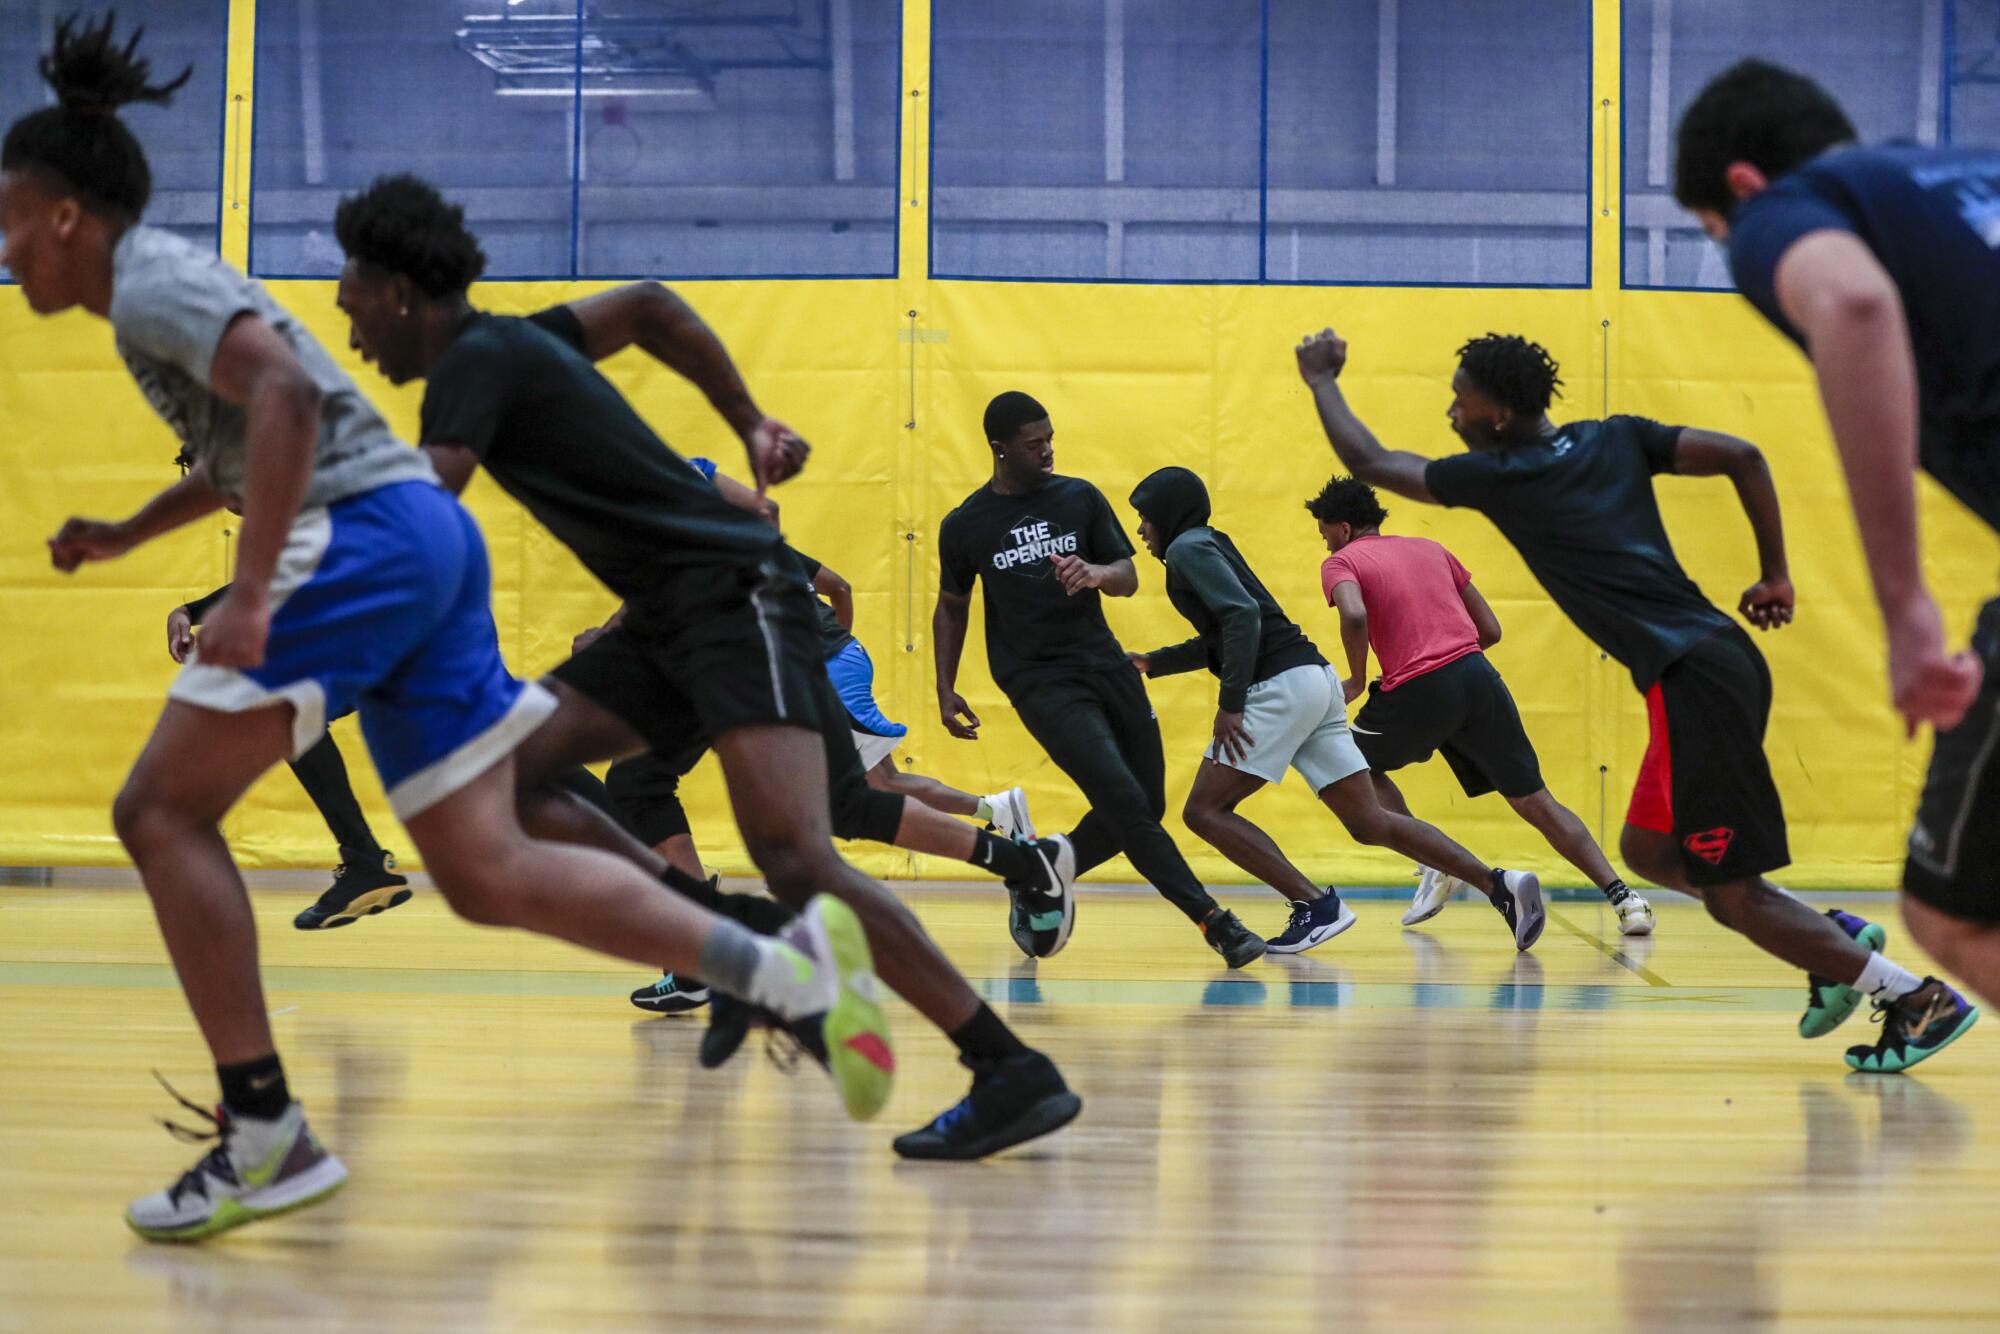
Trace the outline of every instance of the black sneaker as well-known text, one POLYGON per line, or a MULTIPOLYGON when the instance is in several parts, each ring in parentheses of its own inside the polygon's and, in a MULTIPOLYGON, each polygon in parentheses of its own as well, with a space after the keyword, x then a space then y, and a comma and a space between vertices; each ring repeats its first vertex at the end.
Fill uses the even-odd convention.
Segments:
POLYGON ((364 916, 378 914, 407 902, 412 896, 407 879, 394 873, 395 858, 385 850, 379 862, 344 863, 334 869, 334 882, 315 903, 295 916, 294 925, 299 930, 331 929, 351 924, 364 916))
POLYGON ((1231 969, 1241 968, 1263 956, 1267 948, 1266 942, 1248 930, 1233 913, 1218 907, 1211 912, 1201 925, 1201 929, 1210 948, 1216 951, 1231 969))
POLYGON ((710 1023, 699 1045, 699 1060, 703 1068, 716 1069, 733 1058, 752 1029, 762 1027, 777 1035, 770 1050, 773 1062, 788 1070, 795 1061, 797 1052, 802 1051, 823 1069, 829 1068, 821 1015, 815 1015, 790 1023, 759 1007, 718 991, 712 993, 710 1023))
POLYGON ((711 993, 706 984, 695 978, 679 978, 674 974, 668 973, 656 982, 631 993, 630 1000, 635 1007, 657 1014, 680 1014, 697 1009, 711 1002, 711 993))
POLYGON ((1934 977, 1926 977, 1918 989, 1896 1000, 1876 1003, 1874 1018, 1884 1029, 1877 1044, 1851 1046, 1846 1053, 1846 1062, 1852 1069, 1873 1073, 1892 1073, 1907 1070, 1949 1045, 1973 1026, 1980 1012, 1953 988, 1934 977))
POLYGON ((962 1057, 960 1062, 973 1072, 973 1084, 966 1096, 923 1128, 901 1135, 892 1145, 903 1158, 934 1160, 976 1160, 1050 1133, 1073 1121, 1083 1107, 1081 1098, 1069 1089, 1053 1062, 1040 1052, 1031 1051, 1011 1057, 981 1062, 962 1057))
POLYGON ((1035 876, 1030 880, 1010 880, 1005 883, 1010 895, 1009 932, 1018 947, 1030 958, 1051 958, 1065 946, 1074 928, 1076 857, 1068 838, 1057 836, 1019 843, 1034 864, 1035 876))

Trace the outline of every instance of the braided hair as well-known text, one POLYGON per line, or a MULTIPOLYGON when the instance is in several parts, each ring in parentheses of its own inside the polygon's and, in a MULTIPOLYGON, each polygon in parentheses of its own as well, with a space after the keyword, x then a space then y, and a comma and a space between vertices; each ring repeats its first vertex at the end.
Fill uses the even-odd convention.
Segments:
POLYGON ((137 53, 145 28, 136 26, 122 45, 114 38, 115 10, 95 23, 74 13, 57 22, 52 47, 39 61, 39 73, 57 97, 57 105, 33 112, 13 122, 0 149, 0 170, 39 172, 80 197, 90 207, 129 223, 138 220, 151 196, 152 178, 143 150, 116 114, 121 107, 139 103, 165 104, 192 77, 192 65, 165 82, 153 83, 150 62, 137 53))
POLYGON ((1542 346, 1517 335, 1490 333, 1465 343, 1459 350, 1460 368, 1478 388, 1502 406, 1523 417, 1536 418, 1546 412, 1562 386, 1558 364, 1542 346))

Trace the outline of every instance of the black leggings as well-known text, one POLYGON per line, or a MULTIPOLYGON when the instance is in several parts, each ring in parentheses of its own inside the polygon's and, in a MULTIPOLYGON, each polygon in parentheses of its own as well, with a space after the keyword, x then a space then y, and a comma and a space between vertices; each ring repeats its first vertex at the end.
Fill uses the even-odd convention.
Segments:
POLYGON ((329 732, 304 754, 290 762, 291 769, 321 815, 338 846, 341 862, 347 866, 380 862, 383 853, 355 797, 340 750, 329 732))
POLYGON ((1027 729, 1088 800, 1092 809, 1070 835, 1080 875, 1123 851, 1141 875, 1192 921, 1200 923, 1217 907, 1160 823, 1166 807, 1164 754, 1159 730, 1139 674, 1129 666, 1097 671, 1077 671, 1020 682, 1009 696, 1027 729))

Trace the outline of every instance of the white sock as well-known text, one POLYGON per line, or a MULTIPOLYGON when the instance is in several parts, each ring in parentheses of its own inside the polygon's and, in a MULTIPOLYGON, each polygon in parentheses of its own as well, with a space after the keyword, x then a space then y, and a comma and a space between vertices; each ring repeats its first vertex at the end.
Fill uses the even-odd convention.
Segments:
POLYGON ((1918 989, 1923 984, 1921 979, 1880 953, 1872 952, 1857 981, 1851 984, 1853 988, 1879 1001, 1892 1001, 1918 989))

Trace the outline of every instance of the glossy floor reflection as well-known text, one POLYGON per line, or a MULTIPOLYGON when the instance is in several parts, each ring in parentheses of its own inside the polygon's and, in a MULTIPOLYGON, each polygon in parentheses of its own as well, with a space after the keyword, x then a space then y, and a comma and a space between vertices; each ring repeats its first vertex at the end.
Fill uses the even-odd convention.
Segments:
MULTIPOLYGON (((1489 909, 1461 901, 1421 932, 1399 928, 1400 903, 1360 901, 1361 924, 1315 954, 1227 974, 1180 919, 1149 893, 1087 892, 1069 951, 1037 967, 1007 941, 997 893, 930 889, 910 896, 933 931, 1023 1034, 1056 1055, 1087 1100, 1083 1119, 1052 1140, 982 1166, 899 1164, 887 1141, 963 1091, 948 1045, 898 1008, 904 1079, 881 1122, 851 1127, 816 1073, 782 1074, 754 1052, 714 1075, 694 1066, 700 1020, 641 1017, 622 997, 642 977, 564 947, 455 922, 432 895, 346 931, 304 936, 289 929, 297 892, 258 893, 271 1000, 294 1085, 354 1179, 333 1203, 189 1250, 138 1243, 118 1217, 126 1197, 163 1184, 193 1160, 149 1119, 172 1110, 146 1074, 151 1067, 206 1098, 211 1077, 138 890, 77 882, 0 893, 0 1330, 424 1329, 1297 1329, 1991 1327, 2000 1289, 1989 1255, 2000 1224, 2000 1025, 1990 1021, 1913 1077, 1849 1075, 1841 1048, 1873 1037, 1864 1014, 1818 1044, 1793 1035, 1803 987, 1689 906, 1664 902, 1653 941, 1624 942, 1600 905, 1566 901, 1535 954, 1521 958, 1489 909)), ((1257 929, 1277 930, 1276 898, 1247 893, 1230 901, 1257 929)), ((1891 951, 1914 960, 1891 916, 1891 951)))

